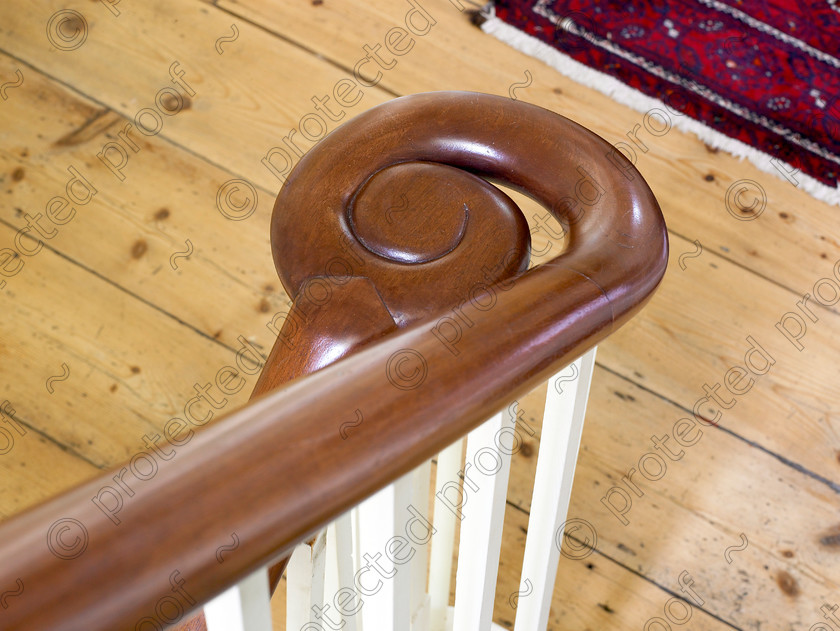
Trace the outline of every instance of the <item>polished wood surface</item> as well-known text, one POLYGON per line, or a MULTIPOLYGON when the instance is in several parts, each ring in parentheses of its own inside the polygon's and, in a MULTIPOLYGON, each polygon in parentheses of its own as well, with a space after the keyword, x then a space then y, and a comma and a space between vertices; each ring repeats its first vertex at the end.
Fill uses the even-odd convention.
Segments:
MULTIPOLYGON (((290 132, 303 153, 313 144, 300 135, 300 117, 317 111, 311 97, 329 95, 337 81, 353 78, 353 66, 394 27, 405 27, 407 0, 370 0, 364 3, 252 0, 120 2, 118 18, 101 3, 0 2, 0 84, 26 77, 0 101, 0 247, 13 247, 15 233, 55 195, 62 195, 74 164, 100 191, 25 267, 0 290, 0 403, 15 446, 0 458, 0 518, 5 520, 148 449, 142 436, 162 431, 201 385, 212 383, 219 368, 233 363, 241 336, 267 356, 290 303, 273 270, 267 226, 281 180, 260 160, 290 132), (131 156, 121 182, 95 157, 107 141, 124 142, 116 135, 168 85, 171 61, 178 59, 196 93, 156 136, 130 135, 142 149, 131 156), (81 49, 58 52, 45 38, 45 26, 53 13, 70 7, 86 15, 91 29, 81 49), (246 180, 231 201, 256 207, 249 218, 234 222, 217 211, 217 191, 232 179, 246 180), (185 249, 188 238, 196 251, 171 269, 169 256, 185 249), (213 41, 230 34, 234 23, 240 35, 219 54, 213 41), (47 393, 45 379, 61 374, 64 361, 72 373, 47 393)), ((818 610, 840 591, 836 538, 839 484, 837 360, 840 348, 840 313, 808 299, 817 322, 808 321, 800 352, 773 327, 820 278, 831 277, 840 253, 836 208, 820 202, 779 173, 767 173, 674 127, 659 137, 644 128, 644 112, 631 109, 480 32, 450 0, 414 0, 437 22, 361 97, 330 129, 396 96, 434 90, 472 90, 525 100, 573 119, 609 141, 634 147, 636 166, 656 194, 669 228, 671 259, 663 284, 642 312, 600 346, 569 514, 587 520, 598 529, 597 551, 584 561, 561 559, 549 627, 637 631, 679 591, 677 577, 688 570, 702 599, 687 626, 698 631, 787 627, 808 629, 823 617, 818 610), (743 362, 750 334, 778 361, 730 411, 656 481, 631 476, 644 497, 635 496, 621 480, 653 446, 650 437, 673 433, 674 422, 689 415, 705 384, 720 382, 729 368, 743 362), (741 182, 756 183, 741 202, 767 201, 763 214, 751 221, 738 221, 728 211, 727 193, 741 182), (599 501, 616 484, 633 495, 625 527, 599 501), (740 532, 749 537, 749 548, 724 560, 723 550, 741 543, 740 532)), ((513 624, 510 594, 521 589, 517 565, 527 522, 542 402, 538 392, 519 401, 537 435, 514 458, 494 621, 513 624)), ((557 225, 532 201, 508 190, 530 222, 533 264, 549 260, 564 246, 557 225)), ((234 395, 213 394, 228 401, 209 423, 246 402, 258 376, 241 373, 247 384, 234 395)), ((275 620, 282 621, 283 589, 274 597, 275 620)), ((6 594, 10 612, 17 598, 6 594)))
MULTIPOLYGON (((541 108, 493 96, 470 93, 434 93, 401 98, 369 111, 327 137, 300 162, 279 195, 272 220, 272 243, 281 279, 292 296, 306 289, 342 250, 342 235, 347 239, 348 200, 363 196, 378 171, 404 161, 440 162, 503 180, 539 199, 569 231, 569 244, 563 254, 532 270, 516 275, 527 264, 524 231, 502 247, 516 252, 501 265, 489 254, 499 245, 471 237, 472 216, 453 250, 406 268, 349 241, 349 256, 362 258, 365 272, 396 321, 409 325, 366 348, 267 395, 200 432, 121 509, 118 527, 90 501, 114 474, 106 474, 0 525, 1 581, 20 576, 31 585, 4 619, 9 628, 40 627, 106 629, 133 624, 149 612, 182 579, 191 585, 190 597, 201 603, 238 579, 279 557, 342 512, 422 462, 614 331, 644 305, 664 274, 668 252, 665 225, 653 194, 628 162, 619 171, 606 157, 610 145, 575 123, 541 108), (73 573, 60 571, 64 562, 39 544, 43 532, 72 512, 96 546, 74 560, 73 573), (221 567, 214 552, 236 531, 240 542, 237 554, 221 567), (426 266, 439 285, 423 289, 420 282, 426 266), (488 262, 504 271, 484 285, 488 262), (435 309, 428 308, 424 292, 439 296, 435 309), (452 305, 464 328, 439 305, 452 305), (351 435, 342 431, 356 416, 351 435), (454 267, 447 273, 443 263, 450 257, 454 267), (500 340, 488 346, 486 336, 500 340)), ((350 324, 348 344, 338 335, 313 351, 327 358, 372 335, 370 320, 350 324)), ((483 183, 467 185, 468 198, 449 205, 450 212, 464 212, 463 205, 499 207, 499 203, 472 200, 486 191, 483 183)), ((428 180, 407 180, 406 198, 428 193, 428 180)), ((260 383, 283 381, 269 363, 260 383)), ((327 302, 328 284, 318 301, 327 302)), ((388 187, 379 194, 400 195, 388 187)))

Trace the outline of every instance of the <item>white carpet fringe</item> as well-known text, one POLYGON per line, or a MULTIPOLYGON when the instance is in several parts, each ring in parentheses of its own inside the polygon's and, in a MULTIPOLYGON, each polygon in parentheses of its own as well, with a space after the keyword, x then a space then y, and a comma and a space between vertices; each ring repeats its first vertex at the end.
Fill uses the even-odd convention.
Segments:
POLYGON ((538 59, 573 80, 595 89, 623 104, 643 113, 655 108, 663 109, 668 112, 673 126, 695 135, 709 146, 726 151, 742 159, 746 158, 762 171, 769 173, 805 191, 821 201, 840 206, 840 187, 832 188, 777 159, 776 163, 790 175, 786 176, 772 164, 773 157, 740 141, 727 136, 686 115, 674 117, 673 110, 657 99, 650 97, 610 76, 584 65, 538 39, 527 34, 495 17, 491 17, 481 25, 482 30, 514 48, 538 59), (789 178, 794 178, 798 184, 793 184, 789 178))

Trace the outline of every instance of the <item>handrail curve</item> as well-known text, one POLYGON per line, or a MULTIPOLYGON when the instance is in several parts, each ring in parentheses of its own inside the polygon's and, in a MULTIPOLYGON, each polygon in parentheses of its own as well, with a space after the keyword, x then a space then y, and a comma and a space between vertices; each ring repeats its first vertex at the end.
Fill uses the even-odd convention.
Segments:
POLYGON ((26 587, 0 614, 3 629, 142 629, 142 620, 183 607, 182 616, 255 570, 281 558, 331 520, 430 457, 599 342, 640 310, 661 281, 668 260, 667 234, 659 206, 640 174, 601 138, 553 112, 501 97, 461 92, 439 92, 399 98, 365 112, 327 136, 300 160, 278 197, 270 229, 277 273, 294 303, 249 404, 203 429, 130 498, 115 525, 90 501, 103 484, 110 484, 118 468, 0 524, 0 589, 21 579, 26 587), (512 201, 477 176, 508 183, 539 201, 569 231, 568 246, 560 256, 527 272, 529 236, 526 223, 512 201), (68 518, 82 525, 87 549, 75 559, 60 558, 50 549, 48 532, 68 518), (219 563, 216 554, 234 532, 240 544, 219 563))

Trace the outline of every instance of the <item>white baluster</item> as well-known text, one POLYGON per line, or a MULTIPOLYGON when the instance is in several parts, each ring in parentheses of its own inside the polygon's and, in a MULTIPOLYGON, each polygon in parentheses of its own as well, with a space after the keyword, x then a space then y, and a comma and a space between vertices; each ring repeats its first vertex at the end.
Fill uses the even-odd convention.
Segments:
POLYGON ((267 568, 262 568, 209 602, 203 608, 208 631, 272 631, 272 623, 267 568))
POLYGON ((336 521, 333 521, 326 527, 325 570, 323 600, 331 609, 333 607, 332 603, 334 596, 340 587, 339 574, 338 550, 337 543, 336 521))
POLYGON ((363 631, 410 631, 410 570, 403 565, 393 562, 386 555, 390 553, 398 560, 405 557, 406 551, 388 550, 389 542, 395 535, 403 535, 408 506, 411 501, 411 474, 407 474, 361 503, 358 508, 360 557, 360 569, 369 568, 357 573, 357 583, 362 591, 360 596, 364 604, 361 610, 363 631))
POLYGON ((487 631, 491 626, 509 473, 511 449, 505 447, 501 450, 497 444, 505 445, 511 440, 503 438, 506 432, 512 433, 515 420, 507 408, 468 434, 463 483, 465 498, 461 513, 460 537, 456 584, 456 594, 454 610, 454 628, 458 631, 487 631))
POLYGON ((563 534, 557 532, 566 520, 596 352, 595 347, 549 380, 525 550, 520 587, 520 592, 531 592, 518 599, 514 631, 545 631, 547 626, 563 534))
MULTIPOLYGON (((429 546, 431 542, 422 543, 426 538, 425 525, 415 521, 415 530, 401 533, 408 538, 416 552, 409 563, 410 573, 410 618, 412 631, 428 631, 429 599, 426 587, 429 562, 429 546), (416 529, 418 525, 423 529, 420 533, 416 529)), ((430 487, 431 461, 427 461, 411 472, 411 505, 425 518, 428 514, 430 487)))
POLYGON ((309 622, 310 614, 309 608, 311 587, 311 547, 307 544, 301 544, 294 549, 286 569, 287 585, 286 612, 286 629, 299 629, 305 624, 309 622))
POLYGON ((327 590, 327 598, 332 600, 332 605, 352 615, 344 616, 339 609, 343 622, 342 631, 356 631, 361 628, 358 612, 353 613, 360 605, 359 596, 354 585, 354 576, 356 569, 354 562, 355 550, 352 529, 352 516, 355 510, 342 515, 334 522, 335 534, 335 551, 337 563, 339 588, 334 592, 327 590), (344 591, 339 595, 338 590, 350 590, 353 592, 344 591))
POLYGON ((312 585, 310 595, 311 600, 310 605, 310 609, 313 618, 317 619, 313 610, 313 606, 318 605, 319 607, 323 605, 326 573, 326 560, 327 556, 326 551, 326 530, 322 530, 318 535, 312 545, 312 585))
POLYGON ((302 544, 296 547, 290 559, 287 571, 287 605, 286 628, 297 630, 303 628, 308 622, 318 622, 314 606, 322 607, 324 596, 324 582, 326 554, 326 531, 322 531, 316 537, 311 546, 307 544, 302 544))
MULTIPOLYGON (((456 515, 453 511, 449 510, 439 500, 434 503, 433 525, 436 531, 432 541, 431 557, 429 577, 430 617, 429 625, 430 631, 446 631, 451 582, 452 561, 455 537, 456 515)), ((453 443, 438 455, 435 484, 434 488, 436 492, 451 494, 444 486, 450 483, 459 487, 460 483, 457 475, 462 463, 463 438, 453 443)))

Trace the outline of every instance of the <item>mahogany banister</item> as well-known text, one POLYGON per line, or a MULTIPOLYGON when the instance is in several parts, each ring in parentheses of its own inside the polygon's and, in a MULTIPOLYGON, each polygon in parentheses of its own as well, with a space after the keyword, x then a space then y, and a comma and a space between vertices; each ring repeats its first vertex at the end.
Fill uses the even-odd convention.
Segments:
POLYGON ((667 233, 656 199, 638 172, 601 138, 553 112, 501 97, 470 93, 442 92, 403 97, 370 110, 332 132, 301 159, 278 196, 271 225, 273 254, 282 283, 295 302, 248 405, 201 430, 126 501, 117 526, 90 501, 116 469, 0 524, 0 587, 22 581, 26 589, 0 613, 2 629, 134 629, 166 598, 179 600, 186 613, 261 567, 278 560, 334 518, 426 460, 603 339, 640 310, 663 277, 667 261, 667 233), (505 182, 535 198, 568 230, 568 248, 557 258, 528 271, 529 228, 513 202, 481 178, 505 182), (49 551, 47 533, 65 518, 83 524, 88 547, 79 557, 65 561, 49 551), (219 564, 215 554, 236 532, 240 545, 219 564))

